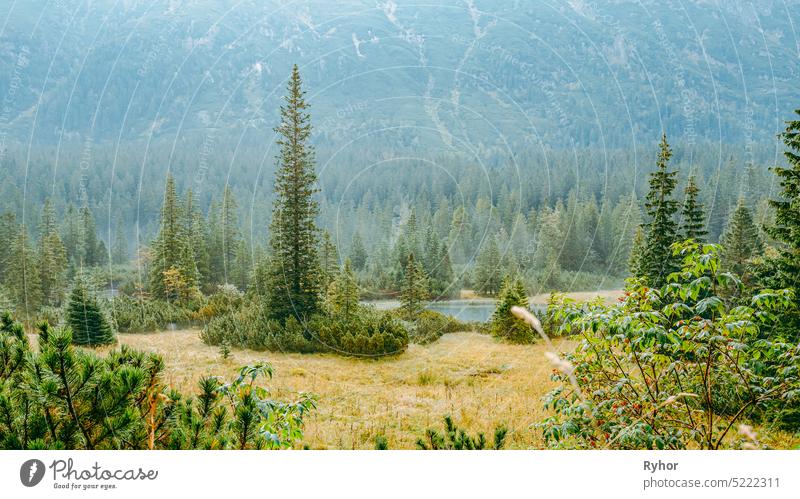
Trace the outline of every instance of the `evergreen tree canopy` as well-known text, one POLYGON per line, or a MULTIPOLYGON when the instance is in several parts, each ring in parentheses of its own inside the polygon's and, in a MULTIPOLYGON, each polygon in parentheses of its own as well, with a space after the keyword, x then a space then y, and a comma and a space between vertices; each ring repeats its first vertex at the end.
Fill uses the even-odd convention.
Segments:
POLYGON ((653 287, 660 287, 666 283, 667 276, 677 269, 677 263, 671 249, 672 244, 678 240, 677 227, 675 220, 675 215, 678 210, 678 202, 672 197, 676 184, 677 171, 669 171, 668 166, 672 153, 666 139, 666 135, 662 135, 656 166, 656 171, 651 174, 649 182, 650 189, 647 195, 645 205, 649 219, 647 226, 644 249, 639 266, 640 276, 645 277, 649 285, 653 287))
POLYGON ((684 239, 692 239, 699 243, 703 243, 707 234, 705 215, 702 204, 698 199, 699 188, 696 183, 694 175, 690 175, 684 194, 684 202, 681 213, 682 217, 681 237, 684 239))
POLYGON ((352 263, 353 268, 358 271, 364 270, 366 266, 368 255, 359 231, 355 231, 351 245, 350 259, 352 263))
POLYGON ((359 305, 359 287, 351 265, 350 259, 346 257, 342 270, 340 271, 331 285, 328 294, 330 312, 335 318, 339 318, 347 321, 351 320, 358 309, 359 305))
POLYGON ((91 267, 101 265, 105 265, 108 261, 108 252, 105 243, 97 235, 97 227, 92 213, 88 206, 84 205, 80 210, 82 247, 83 252, 81 264, 86 267, 91 267))
POLYGON ((23 311, 27 319, 36 312, 42 301, 40 274, 37 268, 37 261, 36 254, 30 243, 30 238, 24 224, 16 227, 16 233, 11 241, 10 253, 8 259, 8 267, 5 284, 9 292, 11 301, 15 304, 18 310, 23 311))
POLYGON ((320 294, 320 268, 317 250, 318 231, 315 221, 319 208, 313 196, 316 191, 315 183, 317 179, 314 167, 314 151, 308 140, 312 129, 298 67, 294 65, 288 84, 285 105, 281 106, 281 123, 275 130, 279 137, 277 142, 280 148, 275 184, 276 196, 270 228, 270 246, 271 250, 267 291, 267 310, 270 317, 284 322, 290 315, 300 319, 308 317, 319 310, 320 294))
POLYGON ((123 264, 128 263, 130 257, 127 238, 125 234, 125 230, 122 217, 120 215, 117 219, 116 224, 114 239, 112 246, 112 263, 117 264, 123 264))
POLYGON ((223 269, 226 283, 233 279, 232 275, 235 270, 237 253, 240 248, 240 241, 241 237, 239 227, 237 212, 238 206, 230 187, 226 185, 224 189, 221 210, 221 227, 222 257, 223 269))
POLYGON ((415 319, 424 308, 427 301, 430 297, 428 279, 421 265, 417 263, 413 252, 409 255, 403 278, 403 284, 400 295, 401 309, 406 319, 411 320, 415 319))
POLYGON ((59 306, 62 302, 67 266, 67 260, 66 251, 59 235, 56 220, 55 212, 51 201, 47 199, 43 207, 41 220, 39 228, 38 266, 42 303, 46 306, 59 306))
MULTIPOLYGON (((800 291, 800 119, 788 121, 782 137, 787 151, 783 151, 788 163, 787 167, 775 167, 773 170, 780 180, 781 191, 779 199, 770 200, 770 205, 775 211, 774 225, 767 227, 767 233, 779 243, 778 256, 769 263, 773 271, 769 277, 769 285, 776 288, 789 288, 800 291)), ((800 317, 795 313, 790 321, 796 328, 800 322, 800 317)), ((794 112, 800 116, 800 108, 794 112)), ((800 300, 799 292, 796 299, 800 300)), ((793 334, 797 336, 796 329, 793 334)))
POLYGON ((643 276, 643 261, 645 245, 644 231, 640 225, 636 230, 630 252, 628 261, 628 265, 631 275, 636 276, 643 276))
POLYGON ((505 276, 502 287, 498 295, 496 308, 492 316, 489 327, 493 335, 507 339, 515 343, 532 343, 535 338, 533 329, 528 324, 512 315, 511 308, 517 306, 528 309, 529 303, 523 281, 518 277, 505 276))
POLYGON ((72 330, 72 342, 79 345, 94 346, 108 344, 115 341, 115 336, 107 318, 101 309, 94 294, 90 289, 83 276, 77 276, 69 300, 66 312, 66 322, 72 330))
MULTIPOLYGON (((775 212, 775 224, 768 229, 768 233, 778 241, 782 243, 780 250, 780 269, 786 283, 797 289, 800 279, 800 119, 788 121, 787 126, 782 136, 787 149, 784 153, 788 163, 788 168, 775 167, 774 172, 780 178, 781 198, 769 201, 775 212)), ((794 112, 800 116, 800 108, 794 112)))
POLYGON ((192 290, 196 288, 198 283, 197 269, 194 258, 194 254, 189 237, 190 230, 185 226, 185 220, 183 211, 175 186, 174 180, 170 175, 166 181, 164 199, 161 211, 161 222, 158 234, 152 245, 153 252, 149 275, 150 292, 156 297, 169 300, 175 300, 176 281, 180 282, 180 289, 192 290))
POLYGON ((496 238, 490 237, 483 249, 478 256, 475 271, 475 286, 476 290, 488 295, 495 295, 500 289, 502 283, 501 272, 501 257, 496 238))
POLYGON ((722 256, 722 264, 731 272, 740 276, 744 279, 747 274, 747 261, 762 252, 763 246, 750 209, 746 205, 744 199, 740 199, 721 241, 723 247, 722 256))

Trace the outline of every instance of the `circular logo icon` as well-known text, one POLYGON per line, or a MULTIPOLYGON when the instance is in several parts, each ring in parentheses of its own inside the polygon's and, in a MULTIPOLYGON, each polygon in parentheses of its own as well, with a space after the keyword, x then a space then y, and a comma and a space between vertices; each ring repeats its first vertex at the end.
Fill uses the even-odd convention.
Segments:
POLYGON ((23 485, 27 487, 33 487, 39 484, 43 478, 45 473, 45 466, 43 462, 37 459, 31 459, 24 462, 20 469, 20 479, 23 485))

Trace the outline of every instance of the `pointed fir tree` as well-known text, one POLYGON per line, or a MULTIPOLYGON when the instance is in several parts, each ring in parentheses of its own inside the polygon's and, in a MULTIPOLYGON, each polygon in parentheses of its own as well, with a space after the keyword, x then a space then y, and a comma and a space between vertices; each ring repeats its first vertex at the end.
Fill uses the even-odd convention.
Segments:
POLYGON ((39 230, 38 262, 39 281, 43 306, 60 306, 63 296, 67 266, 66 251, 59 235, 56 222, 55 211, 51 202, 48 198, 44 203, 39 230))
POLYGON ((246 291, 249 285, 250 275, 253 269, 252 254, 246 240, 242 238, 238 241, 236 251, 234 255, 233 265, 230 282, 242 291, 246 291))
POLYGON ((413 253, 409 254, 407 263, 404 274, 403 283, 400 294, 401 310, 406 320, 415 320, 424 308, 429 298, 429 292, 428 279, 421 265, 417 263, 413 253))
MULTIPOLYGON (((773 168, 774 173, 778 176, 781 188, 780 198, 770 200, 770 206, 774 209, 775 215, 774 225, 767 227, 767 233, 779 243, 778 256, 771 261, 771 266, 776 271, 766 278, 766 285, 774 289, 783 288, 790 288, 795 290, 798 301, 800 301, 800 119, 789 120, 782 136, 786 149, 783 153, 789 166, 773 168)), ((795 313, 790 322, 796 327, 800 319, 795 313)), ((800 108, 794 112, 800 117, 800 108)))
POLYGON ((691 175, 688 180, 687 185, 684 191, 684 202, 681 213, 682 219, 682 225, 680 233, 683 239, 691 239, 699 243, 704 243, 707 234, 706 225, 706 218, 702 203, 698 200, 699 189, 696 183, 694 175, 691 175))
POLYGON ((645 241, 644 232, 641 225, 636 230, 633 239, 628 260, 628 265, 629 271, 632 276, 643 276, 643 263, 642 261, 645 249, 645 241))
POLYGON ((433 227, 429 225, 425 231, 424 244, 424 250, 423 257, 421 260, 423 267, 428 275, 432 277, 432 274, 439 260, 439 239, 433 227))
POLYGON ((489 237, 488 241, 478 256, 474 273, 476 278, 474 278, 476 290, 487 295, 495 295, 499 291, 502 284, 501 273, 501 257, 497 242, 495 237, 489 237))
POLYGON ((40 276, 37 266, 37 256, 30 243, 30 239, 25 225, 19 225, 15 236, 11 243, 11 252, 9 260, 9 267, 5 284, 11 299, 19 310, 25 314, 26 320, 40 308, 42 300, 40 284, 40 276))
POLYGON ((238 218, 237 213, 238 205, 230 188, 226 184, 223 194, 223 198, 221 207, 222 253, 222 259, 225 279, 226 283, 232 280, 232 274, 236 265, 235 261, 237 252, 239 249, 241 237, 239 230, 238 218))
POLYGON ((212 279, 212 274, 210 256, 208 248, 209 231, 204 218, 196 208, 190 218, 190 226, 189 241, 194 257, 197 269, 198 285, 206 290, 211 289, 212 279))
POLYGON ((564 236, 561 227, 561 211, 557 205, 556 209, 547 209, 540 215, 540 224, 537 236, 537 244, 534 256, 534 263, 542 276, 541 283, 541 288, 545 290, 556 290, 560 282, 561 268, 559 262, 559 255, 562 245, 564 236))
POLYGON ((128 264, 130 257, 127 238, 125 233, 125 229, 122 217, 120 216, 116 219, 116 224, 114 240, 112 246, 112 263, 118 265, 128 264))
POLYGON ((435 256, 433 259, 432 268, 430 274, 430 284, 431 296, 434 298, 445 298, 450 296, 458 290, 455 284, 455 275, 451 263, 447 247, 444 242, 439 242, 432 245, 430 249, 435 256))
POLYGON ((153 256, 150 265, 149 285, 151 294, 158 298, 172 300, 176 299, 175 292, 177 284, 182 293, 197 287, 197 271, 191 247, 187 238, 187 231, 184 225, 183 209, 175 188, 174 180, 170 175, 166 181, 164 200, 162 206, 159 232, 152 245, 153 256))
POLYGON ((84 243, 81 213, 71 202, 67 206, 64 218, 62 230, 62 239, 67 255, 68 261, 72 269, 80 268, 84 259, 84 243))
POLYGON ((66 310, 66 323, 72 329, 72 342, 79 345, 94 346, 109 344, 115 341, 115 336, 108 319, 100 307, 94 294, 83 276, 78 276, 75 281, 66 310))
POLYGON ((495 336, 503 338, 515 343, 532 343, 535 338, 533 329, 528 324, 512 315, 511 308, 517 306, 527 309, 530 305, 523 282, 519 277, 506 276, 503 280, 502 286, 497 298, 496 307, 490 321, 490 331, 495 336))
POLYGON ((88 206, 84 204, 80 211, 81 225, 81 231, 80 236, 82 240, 81 246, 83 250, 82 258, 80 262, 84 267, 93 267, 107 264, 108 260, 108 252, 104 242, 97 235, 97 226, 93 215, 88 206))
POLYGON ((219 203, 214 199, 210 205, 207 217, 207 230, 206 247, 208 252, 209 272, 205 280, 206 286, 212 286, 216 284, 220 284, 224 282, 223 234, 221 218, 221 208, 219 203))
POLYGON ((456 263, 463 263, 466 261, 468 252, 466 246, 467 218, 468 216, 466 210, 463 206, 457 206, 452 215, 451 226, 447 238, 447 244, 453 251, 453 258, 456 263))
POLYGON ((359 288, 357 280, 354 273, 350 259, 346 258, 342 268, 331 285, 328 293, 329 307, 331 315, 335 318, 350 321, 357 312, 359 304, 359 288))
POLYGON ((420 254, 420 238, 418 225, 417 221, 416 210, 412 208, 404 225, 402 235, 404 242, 407 255, 411 253, 420 254))
POLYGON ((646 198, 645 206, 649 220, 645 237, 645 245, 639 267, 639 276, 645 278, 650 287, 660 287, 666 283, 667 276, 677 269, 677 262, 672 253, 671 245, 678 240, 677 227, 675 220, 675 215, 678 210, 678 202, 672 197, 676 184, 677 171, 669 171, 668 166, 672 154, 666 139, 666 135, 662 135, 657 161, 656 171, 651 174, 649 182, 650 188, 646 198))
POLYGON ((763 249, 757 226, 755 225, 751 211, 745 204, 744 199, 740 199, 736 209, 721 239, 722 249, 722 264, 729 271, 744 278, 748 275, 748 261, 755 256, 760 255, 763 249))
POLYGON ((280 148, 275 184, 276 196, 270 228, 270 246, 271 250, 267 288, 267 312, 270 317, 283 322, 291 316, 304 320, 319 310, 320 300, 320 270, 317 252, 318 231, 315 220, 319 210, 318 204, 314 199, 316 176, 314 169, 314 150, 308 142, 311 131, 310 117, 298 69, 295 64, 288 84, 285 105, 281 106, 281 123, 275 130, 279 137, 277 142, 280 148))
POLYGON ((368 255, 359 231, 355 231, 351 245, 350 258, 353 268, 357 271, 363 271, 366 267, 368 255))

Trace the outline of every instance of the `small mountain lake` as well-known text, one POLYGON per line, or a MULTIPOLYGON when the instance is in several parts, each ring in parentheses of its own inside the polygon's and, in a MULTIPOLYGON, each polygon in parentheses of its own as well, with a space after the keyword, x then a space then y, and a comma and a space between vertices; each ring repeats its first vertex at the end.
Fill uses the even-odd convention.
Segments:
MULTIPOLYGON (((490 300, 446 300, 431 302, 427 305, 427 309, 451 316, 463 322, 487 322, 490 318, 495 309, 495 302, 490 300)), ((378 300, 376 301, 367 301, 363 304, 375 306, 378 310, 387 310, 399 307, 400 303, 395 300, 378 300)), ((533 312, 538 315, 546 309, 543 305, 534 305, 530 307, 533 312)))

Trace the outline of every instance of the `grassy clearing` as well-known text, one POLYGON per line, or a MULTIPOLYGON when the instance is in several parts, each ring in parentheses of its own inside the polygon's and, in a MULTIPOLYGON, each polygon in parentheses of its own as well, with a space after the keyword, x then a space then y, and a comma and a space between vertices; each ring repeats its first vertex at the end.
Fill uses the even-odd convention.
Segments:
MULTIPOLYGON (((415 441, 429 427, 441 428, 443 415, 451 414, 459 426, 475 431, 483 431, 490 439, 496 426, 503 425, 511 429, 505 448, 537 449, 545 446, 540 431, 528 427, 546 417, 541 398, 556 385, 549 379, 553 368, 544 356, 544 344, 526 345, 505 344, 489 336, 468 332, 448 334, 430 345, 410 345, 408 351, 397 357, 377 360, 345 358, 331 354, 290 354, 234 349, 228 359, 223 359, 218 348, 206 345, 199 339, 199 330, 177 330, 146 334, 120 334, 120 343, 142 350, 160 353, 166 361, 166 382, 183 391, 196 391, 199 378, 207 373, 231 379, 242 365, 263 361, 270 361, 277 371, 270 385, 277 398, 293 398, 300 390, 318 395, 318 409, 307 421, 304 443, 314 449, 373 449, 376 435, 385 435, 391 449, 415 449, 415 441)), ((760 440, 773 448, 796 448, 800 443, 800 436, 776 432, 767 432, 757 428, 760 440)), ((575 348, 577 341, 557 338, 553 341, 557 349, 566 351, 575 348)))
MULTIPOLYGON (((201 343, 198 330, 176 330, 152 334, 120 335, 120 342, 135 348, 160 353, 165 358, 167 382, 182 390, 195 390, 199 378, 206 373, 231 378, 241 365, 262 361, 271 361, 277 372, 270 385, 278 397, 291 397, 299 391, 314 392, 318 397, 318 410, 307 422, 305 441, 311 448, 360 449, 374 447, 375 437, 381 433, 387 438, 390 448, 414 448, 415 440, 429 427, 441 428, 442 415, 451 414, 459 425, 492 436, 495 426, 502 424, 512 430, 507 439, 507 448, 539 448, 544 445, 539 431, 527 427, 545 417, 540 398, 555 385, 550 381, 551 366, 545 358, 543 345, 520 346, 501 343, 488 336, 475 333, 451 333, 428 346, 411 345, 406 353, 395 358, 376 360, 350 359, 328 354, 303 355, 234 350, 229 359, 223 360, 218 349, 201 343)), ((567 340, 557 340, 557 348, 569 349, 575 344, 567 340)))

